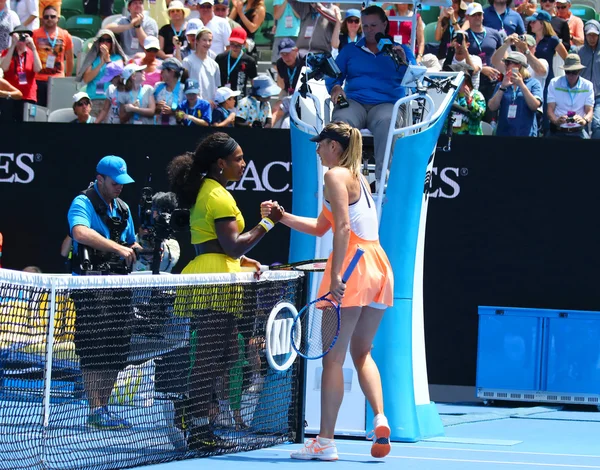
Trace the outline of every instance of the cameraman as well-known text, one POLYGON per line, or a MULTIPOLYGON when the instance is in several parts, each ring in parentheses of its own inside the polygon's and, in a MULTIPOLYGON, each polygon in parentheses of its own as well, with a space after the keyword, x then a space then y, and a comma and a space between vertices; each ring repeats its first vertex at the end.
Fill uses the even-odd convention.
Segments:
POLYGON ((171 238, 170 219, 171 215, 175 210, 177 206, 177 199, 174 193, 159 192, 153 195, 151 202, 150 226, 143 224, 139 227, 138 234, 136 238, 143 250, 133 266, 133 271, 151 271, 154 257, 154 247, 156 242, 160 241, 161 245, 160 254, 160 271, 170 273, 178 261, 180 254, 180 247, 176 239, 171 238))
MULTIPOLYGON (((108 401, 118 374, 125 366, 129 351, 133 317, 130 291, 122 289, 105 289, 96 291, 82 290, 72 293, 76 308, 75 335, 75 350, 79 357, 84 384, 90 410, 87 420, 87 425, 100 429, 122 429, 131 427, 128 422, 108 409, 108 401)), ((127 205, 119 197, 124 185, 135 181, 128 175, 125 160, 116 156, 106 156, 98 162, 96 182, 73 200, 68 213, 69 226, 73 240, 74 274, 126 274, 136 259, 135 249, 142 249, 135 241, 135 234, 132 217, 127 205)))

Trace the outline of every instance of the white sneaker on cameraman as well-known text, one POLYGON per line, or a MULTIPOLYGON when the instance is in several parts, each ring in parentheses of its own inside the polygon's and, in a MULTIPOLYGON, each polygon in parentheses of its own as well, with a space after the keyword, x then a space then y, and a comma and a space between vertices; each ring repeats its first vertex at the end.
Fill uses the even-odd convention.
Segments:
POLYGON ((338 454, 336 446, 333 439, 323 439, 317 436, 317 438, 310 439, 305 442, 304 447, 297 451, 290 454, 290 457, 294 459, 305 460, 311 460, 334 461, 338 460, 338 454))

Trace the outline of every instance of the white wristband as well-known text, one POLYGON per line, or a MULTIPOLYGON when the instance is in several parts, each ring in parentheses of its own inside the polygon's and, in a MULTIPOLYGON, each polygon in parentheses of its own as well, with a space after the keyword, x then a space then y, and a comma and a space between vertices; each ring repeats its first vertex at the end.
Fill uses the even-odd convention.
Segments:
POLYGON ((265 230, 267 232, 274 228, 275 224, 272 220, 266 217, 260 221, 258 225, 262 226, 265 230))

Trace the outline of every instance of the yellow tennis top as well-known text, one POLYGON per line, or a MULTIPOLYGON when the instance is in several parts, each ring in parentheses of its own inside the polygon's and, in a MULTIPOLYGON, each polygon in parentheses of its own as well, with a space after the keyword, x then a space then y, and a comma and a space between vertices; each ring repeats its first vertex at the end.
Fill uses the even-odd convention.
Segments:
POLYGON ((216 181, 210 178, 205 178, 202 184, 195 203, 190 212, 191 243, 196 244, 203 243, 210 240, 217 239, 215 225, 215 221, 219 219, 235 217, 237 223, 239 233, 242 233, 245 227, 245 222, 241 212, 237 206, 236 201, 228 190, 216 181))

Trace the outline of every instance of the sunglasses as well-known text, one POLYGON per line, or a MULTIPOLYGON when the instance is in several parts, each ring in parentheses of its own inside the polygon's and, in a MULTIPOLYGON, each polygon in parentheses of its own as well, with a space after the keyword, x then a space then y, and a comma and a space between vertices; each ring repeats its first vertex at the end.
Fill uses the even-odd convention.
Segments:
POLYGON ((91 105, 91 102, 88 100, 83 100, 76 103, 76 106, 86 106, 91 105))
POLYGON ((56 19, 57 17, 57 15, 45 15, 42 17, 46 20, 51 19, 56 19))
POLYGON ((99 41, 99 43, 112 43, 112 39, 110 38, 100 38, 99 41))
POLYGON ((209 9, 213 8, 213 5, 212 5, 208 3, 204 3, 206 4, 201 4, 200 7, 202 9, 209 9))
POLYGON ((542 0, 543 3, 555 3, 555 0, 542 0))
POLYGON ((580 73, 580 71, 578 70, 573 70, 569 71, 565 71, 565 74, 568 75, 576 75, 580 73))
POLYGON ((360 20, 357 18, 350 18, 346 20, 347 23, 358 24, 360 23, 360 20))
POLYGON ((563 6, 558 6, 555 8, 559 9, 563 10, 561 9, 567 9, 567 6, 565 5, 563 6))

